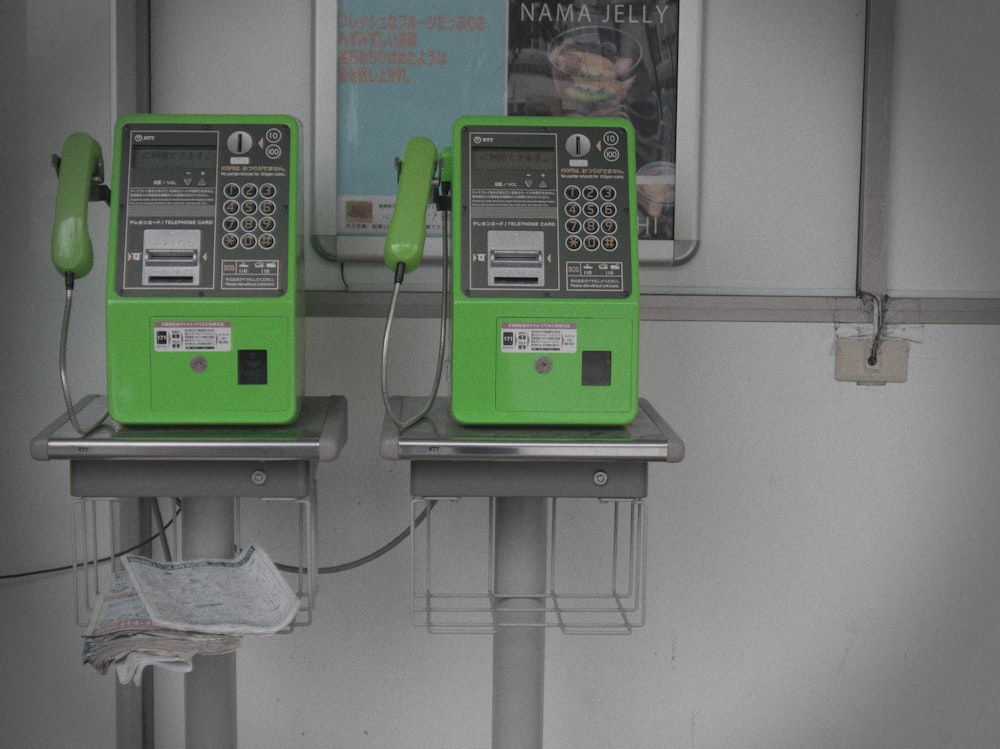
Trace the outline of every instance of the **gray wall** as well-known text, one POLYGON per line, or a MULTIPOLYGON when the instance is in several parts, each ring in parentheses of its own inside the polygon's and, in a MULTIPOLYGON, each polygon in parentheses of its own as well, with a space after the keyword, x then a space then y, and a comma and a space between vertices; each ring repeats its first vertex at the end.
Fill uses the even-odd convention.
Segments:
MULTIPOLYGON (((648 623, 629 637, 547 637, 546 747, 584 749, 618 746, 965 748, 993 747, 1000 739, 1000 622, 998 617, 1000 442, 1000 330, 995 326, 911 326, 890 332, 912 340, 908 383, 863 388, 833 380, 835 337, 850 332, 833 324, 644 322, 641 388, 687 442, 684 462, 650 469, 648 623)), ((47 160, 71 130, 88 130, 108 149, 112 123, 108 2, 62 3, 6 1, 0 37, 4 100, 1 223, 7 246, 3 288, 4 394, 0 406, 4 520, 0 527, 0 568, 5 574, 69 561, 71 528, 66 465, 31 461, 26 442, 61 411, 56 356, 63 284, 47 259, 55 181, 47 160)), ((286 636, 246 641, 238 654, 241 747, 464 747, 485 745, 490 730, 490 639, 428 634, 409 625, 409 555, 402 548, 366 568, 323 579, 313 625, 286 636)), ((895 286, 940 292, 995 290, 994 210, 922 211, 914 208, 933 199, 908 174, 936 147, 919 136, 923 125, 940 133, 943 108, 914 106, 917 71, 922 65, 943 82, 977 77, 984 62, 996 66, 990 40, 967 31, 997 25, 992 3, 970 3, 937 17, 938 2, 901 2, 894 156, 890 263, 895 286), (969 239, 952 264, 943 265, 940 239, 957 234, 969 239), (920 52, 930 41, 940 45, 932 65, 920 52)), ((241 111, 279 107, 308 120, 308 69, 309 2, 285 3, 278 18, 266 3, 153 3, 153 108, 159 111, 241 111), (220 59, 176 52, 203 48, 238 9, 243 19, 229 30, 225 66, 198 78, 190 68, 220 59), (249 89, 261 58, 290 72, 284 86, 249 89), (253 60, 244 38, 262 26, 271 33, 253 60)), ((0 704, 7 746, 112 746, 114 682, 80 665, 80 631, 73 624, 70 575, 0 583, 3 599, 0 704)), ((381 408, 377 378, 382 320, 322 318, 307 321, 308 392, 344 394, 350 400, 350 441, 340 459, 319 469, 322 562, 344 561, 368 552, 407 523, 406 466, 377 457, 381 408)), ((731 97, 748 67, 733 64, 734 29, 743 29, 787 86, 808 86, 795 57, 811 48, 798 35, 806 5, 792 0, 742 3, 706 2, 706 131, 717 145, 705 154, 706 188, 718 183, 746 134, 731 97)), ((741 204, 736 214, 725 211, 728 190, 705 190, 706 260, 732 252, 738 238, 795 252, 798 237, 817 237, 857 198, 856 164, 839 164, 830 182, 802 184, 795 212, 767 209, 782 231, 741 204)), ((70 360, 77 394, 103 391, 103 251, 93 274, 78 285, 70 360)), ((947 88, 950 110, 961 109, 965 148, 982 147, 981 156, 934 162, 945 185, 973 178, 983 194, 995 194, 995 169, 969 170, 969 163, 997 164, 990 137, 967 122, 974 116, 998 118, 973 85, 947 88)), ((403 320, 394 339, 395 391, 421 395, 430 381, 437 324, 432 320, 403 320)), ((769 106, 750 117, 766 134, 767 114, 781 124, 780 143, 794 158, 773 177, 781 182, 817 158, 815 144, 785 118, 806 126, 817 114, 795 109, 802 91, 792 90, 788 112, 769 106)), ((244 535, 279 558, 293 555, 287 527, 276 511, 244 501, 244 535)), ((157 673, 158 738, 162 747, 182 745, 180 677, 157 673)), ((807 11, 858 54, 859 1, 851 12, 807 11)), ((828 69, 832 89, 857 91, 859 61, 828 69)), ((95 247, 106 241, 102 207, 91 209, 95 247)))

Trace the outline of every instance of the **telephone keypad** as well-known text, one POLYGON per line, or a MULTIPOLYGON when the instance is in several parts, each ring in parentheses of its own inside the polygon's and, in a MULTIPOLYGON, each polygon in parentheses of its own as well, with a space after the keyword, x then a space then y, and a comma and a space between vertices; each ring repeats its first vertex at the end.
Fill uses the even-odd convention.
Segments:
POLYGON ((458 197, 461 207, 454 220, 461 222, 459 249, 463 294, 482 297, 615 298, 632 294, 635 289, 632 220, 634 167, 631 154, 631 130, 583 119, 567 126, 532 119, 503 121, 489 119, 462 121, 455 128, 456 165, 462 177, 458 197))
POLYGON ((179 118, 157 122, 142 120, 123 124, 117 139, 117 192, 121 198, 116 220, 118 254, 115 271, 118 293, 127 296, 171 296, 270 297, 283 295, 289 289, 297 262, 289 254, 287 260, 280 254, 294 251, 297 238, 290 224, 296 193, 294 162, 297 158, 294 125, 236 120, 215 123, 200 117, 189 123, 179 118), (268 153, 266 147, 280 145, 268 153))
POLYGON ((223 187, 223 194, 229 198, 223 205, 223 211, 226 215, 222 223, 225 234, 222 239, 223 248, 230 249, 240 247, 245 250, 261 249, 270 250, 275 246, 275 238, 272 233, 276 227, 276 222, 272 215, 278 210, 274 199, 278 194, 277 188, 271 183, 258 184, 251 182, 241 184, 230 182, 223 187), (236 201, 236 197, 243 197, 242 202, 236 201), (259 203, 255 198, 262 198, 259 203))
POLYGON ((582 248, 592 252, 602 249, 608 252, 615 252, 620 246, 616 235, 620 227, 615 219, 619 209, 616 203, 617 191, 614 186, 589 184, 581 186, 573 184, 566 187, 563 193, 568 202, 564 203, 563 210, 568 219, 563 226, 567 234, 564 244, 569 251, 576 252, 582 248), (575 217, 582 216, 586 217, 582 223, 575 217), (586 200, 582 205, 577 200, 586 200))

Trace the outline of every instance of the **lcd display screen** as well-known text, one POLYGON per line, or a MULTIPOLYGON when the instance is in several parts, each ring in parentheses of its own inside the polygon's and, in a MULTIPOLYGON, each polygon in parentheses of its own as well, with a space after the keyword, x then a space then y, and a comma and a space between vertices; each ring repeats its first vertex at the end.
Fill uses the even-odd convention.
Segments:
POLYGON ((555 153, 550 149, 477 148, 473 148, 471 152, 474 168, 483 169, 533 169, 556 170, 556 160, 555 153))
POLYGON ((213 146, 182 146, 172 147, 138 146, 132 149, 132 167, 139 169, 196 169, 215 168, 217 149, 213 146))

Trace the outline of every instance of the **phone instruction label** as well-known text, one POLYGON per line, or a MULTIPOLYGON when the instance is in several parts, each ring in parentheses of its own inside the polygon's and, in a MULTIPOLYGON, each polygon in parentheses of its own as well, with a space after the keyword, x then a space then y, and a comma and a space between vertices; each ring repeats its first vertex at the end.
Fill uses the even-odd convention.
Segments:
POLYGON ((575 353, 577 349, 577 327, 576 323, 510 322, 501 324, 501 353, 575 353))
POLYGON ((156 321, 154 325, 154 352, 229 352, 232 346, 232 327, 229 321, 156 321))

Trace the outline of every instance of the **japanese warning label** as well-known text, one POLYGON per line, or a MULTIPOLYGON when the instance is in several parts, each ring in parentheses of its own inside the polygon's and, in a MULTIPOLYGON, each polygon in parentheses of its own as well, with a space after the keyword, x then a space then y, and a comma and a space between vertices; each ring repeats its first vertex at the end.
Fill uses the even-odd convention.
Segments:
POLYGON ((624 266, 622 262, 609 262, 583 261, 581 262, 567 262, 566 267, 566 288, 575 291, 624 291, 624 266))
POLYGON ((227 352, 231 350, 232 337, 231 330, 231 323, 227 321, 157 321, 154 325, 154 351, 159 352, 183 352, 200 351, 227 352))
POLYGON ((575 323, 510 322, 501 324, 501 352, 506 353, 575 353, 577 345, 577 327, 575 323))

